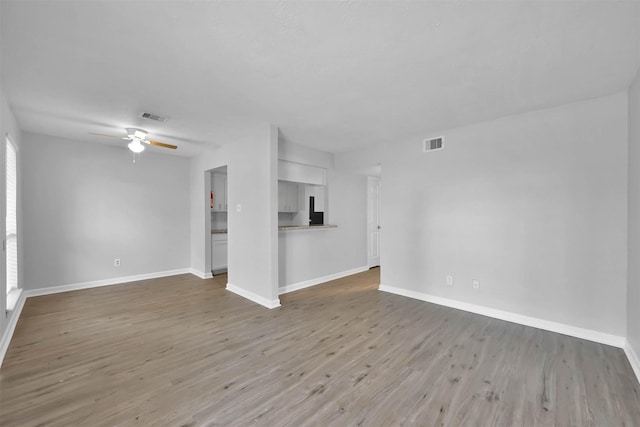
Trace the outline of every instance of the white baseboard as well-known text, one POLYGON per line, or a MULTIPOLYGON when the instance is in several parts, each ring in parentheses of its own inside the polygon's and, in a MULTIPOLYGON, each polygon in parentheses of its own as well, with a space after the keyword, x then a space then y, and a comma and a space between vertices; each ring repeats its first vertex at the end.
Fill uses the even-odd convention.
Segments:
POLYGON ((638 356, 638 354, 631 345, 631 344, 627 339, 624 349, 626 355, 635 374, 638 381, 640 382, 640 359, 638 356))
POLYGON ((545 330, 579 338, 621 348, 625 348, 626 339, 623 337, 546 320, 482 306, 427 294, 381 284, 379 290, 440 305, 490 317, 510 322, 545 330))
POLYGON ((26 299, 25 292, 22 292, 19 297, 13 309, 10 313, 9 321, 2 337, 0 340, 0 367, 1 367, 17 324, 19 318, 26 299))
POLYGON ((175 269, 177 270, 172 270, 136 275, 119 277, 115 278, 93 281, 57 286, 34 289, 25 291, 27 297, 45 295, 84 289, 107 286, 156 278, 192 273, 190 269, 175 269))
POLYGON ((299 290, 344 277, 365 271, 370 268, 366 266, 357 268, 325 276, 313 279, 284 286, 279 288, 279 295, 299 290))
POLYGON ((251 292, 238 287, 228 282, 225 289, 247 299, 263 306, 270 309, 280 307, 280 300, 277 298, 273 300, 268 299, 251 292))
POLYGON ((211 272, 205 273, 201 271, 197 270, 193 268, 190 268, 188 272, 202 279, 208 279, 213 277, 213 275, 211 272))

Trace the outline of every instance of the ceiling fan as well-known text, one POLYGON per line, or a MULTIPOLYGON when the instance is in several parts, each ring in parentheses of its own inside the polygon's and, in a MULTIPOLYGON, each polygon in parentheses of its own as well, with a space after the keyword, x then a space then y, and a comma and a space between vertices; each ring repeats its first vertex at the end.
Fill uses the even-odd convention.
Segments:
POLYGON ((143 151, 145 147, 142 144, 154 145, 155 146, 172 149, 177 149, 177 145, 168 144, 157 141, 147 139, 148 132, 145 130, 137 128, 126 128, 126 136, 120 136, 89 132, 94 135, 118 138, 130 141, 128 148, 135 153, 139 153, 143 151))

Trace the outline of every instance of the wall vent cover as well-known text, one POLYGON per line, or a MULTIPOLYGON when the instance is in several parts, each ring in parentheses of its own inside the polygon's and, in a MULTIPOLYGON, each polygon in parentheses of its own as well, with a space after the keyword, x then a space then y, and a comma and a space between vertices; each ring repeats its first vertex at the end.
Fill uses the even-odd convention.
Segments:
POLYGON ((157 114, 146 112, 140 112, 137 117, 161 122, 166 122, 169 118, 169 117, 157 115, 157 114))
POLYGON ((443 137, 439 137, 437 138, 427 139, 423 141, 423 152, 427 152, 435 150, 438 150, 443 148, 443 137))

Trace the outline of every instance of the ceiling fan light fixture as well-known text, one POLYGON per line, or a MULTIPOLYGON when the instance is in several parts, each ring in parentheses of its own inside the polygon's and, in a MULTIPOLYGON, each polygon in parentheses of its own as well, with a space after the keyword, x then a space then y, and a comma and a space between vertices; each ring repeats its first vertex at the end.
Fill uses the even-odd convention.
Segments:
POLYGON ((135 138, 128 145, 128 147, 131 151, 135 153, 139 153, 143 151, 145 148, 141 143, 139 139, 135 138))

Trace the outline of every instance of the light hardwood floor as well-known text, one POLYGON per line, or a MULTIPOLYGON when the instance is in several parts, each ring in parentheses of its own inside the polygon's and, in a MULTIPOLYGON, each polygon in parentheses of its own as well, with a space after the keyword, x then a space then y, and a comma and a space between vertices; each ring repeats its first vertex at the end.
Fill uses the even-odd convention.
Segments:
POLYGON ((640 426, 640 387, 622 350, 377 291, 379 271, 373 270, 282 296, 283 307, 270 311, 224 290, 226 275, 206 280, 187 275, 31 298, 27 300, 0 373, 0 424, 4 426, 248 426, 389 426, 404 425, 437 426, 640 426))

